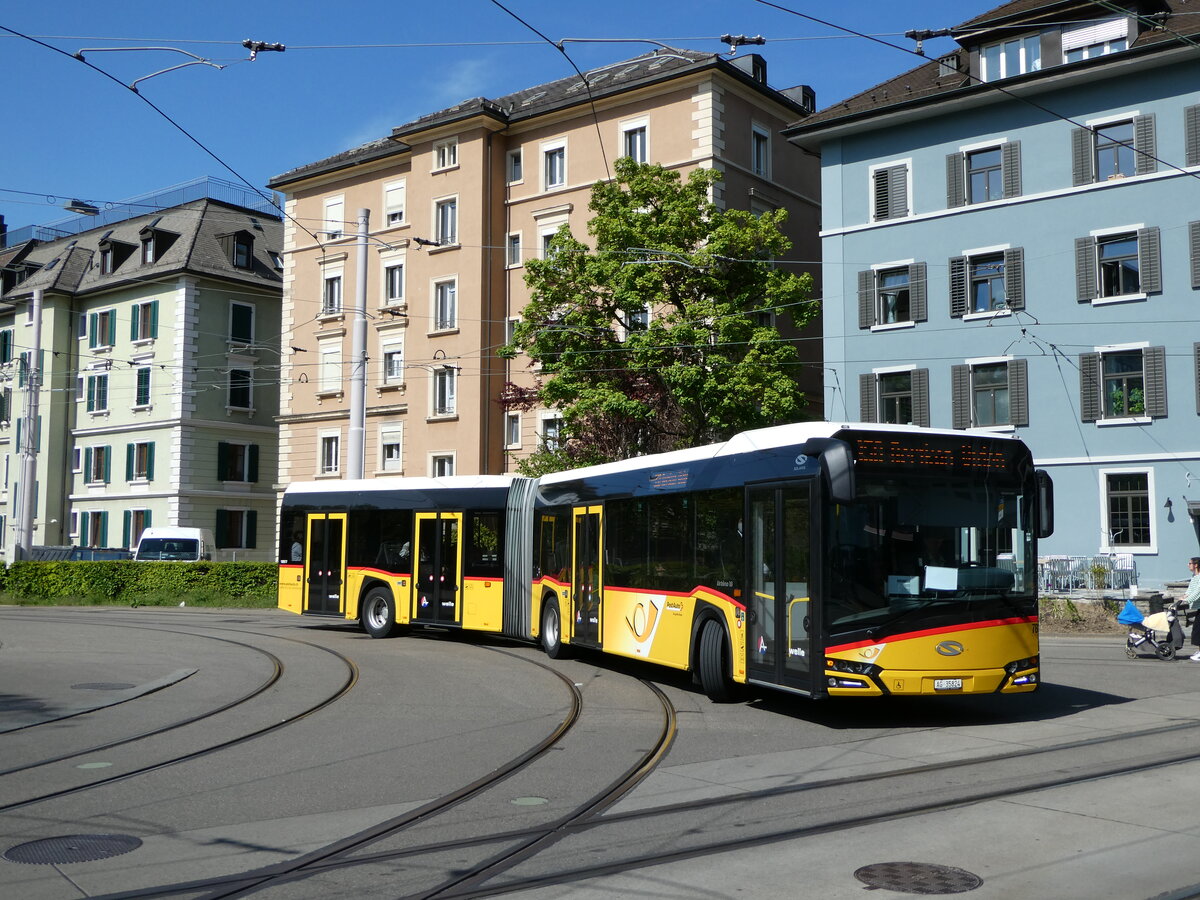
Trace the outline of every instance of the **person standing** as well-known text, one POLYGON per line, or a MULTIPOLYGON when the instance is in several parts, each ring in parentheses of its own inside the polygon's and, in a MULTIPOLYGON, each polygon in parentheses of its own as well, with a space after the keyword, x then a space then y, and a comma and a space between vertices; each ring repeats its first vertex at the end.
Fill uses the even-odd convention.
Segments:
POLYGON ((1188 564, 1192 575, 1183 600, 1188 603, 1189 612, 1194 615, 1191 637, 1191 643, 1198 648, 1189 658, 1191 661, 1200 662, 1200 614, 1196 614, 1200 609, 1200 557, 1192 557, 1188 564))

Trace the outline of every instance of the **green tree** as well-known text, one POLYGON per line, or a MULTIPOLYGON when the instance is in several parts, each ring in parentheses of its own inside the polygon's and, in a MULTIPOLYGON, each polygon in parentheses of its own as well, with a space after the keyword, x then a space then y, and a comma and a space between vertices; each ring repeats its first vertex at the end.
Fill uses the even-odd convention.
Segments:
POLYGON ((534 389, 507 388, 504 401, 508 409, 542 407, 561 411, 563 436, 521 463, 521 472, 533 474, 721 441, 742 430, 800 420, 806 401, 799 383, 800 365, 796 345, 782 338, 775 324, 782 315, 800 327, 818 314, 810 277, 773 264, 791 249, 780 229, 787 211, 779 210, 756 216, 744 210, 722 210, 709 200, 712 185, 722 177, 713 170, 695 169, 683 180, 675 171, 622 158, 615 162, 616 179, 593 186, 588 231, 595 245, 589 249, 564 226, 552 239, 545 259, 527 261, 525 278, 532 297, 502 354, 511 358, 524 351, 537 375, 534 389))

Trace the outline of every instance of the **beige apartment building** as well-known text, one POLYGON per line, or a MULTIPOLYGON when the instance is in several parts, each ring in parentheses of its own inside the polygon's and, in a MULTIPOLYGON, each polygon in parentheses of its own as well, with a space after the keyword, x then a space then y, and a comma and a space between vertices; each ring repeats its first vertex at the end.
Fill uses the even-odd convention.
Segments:
MULTIPOLYGON (((356 468, 350 459, 354 305, 364 274, 366 299, 364 476, 507 473, 558 426, 555 411, 510 412, 500 402, 506 384, 531 384, 528 359, 504 360, 495 355, 528 299, 522 268, 565 222, 585 242, 591 186, 611 175, 613 159, 625 155, 680 171, 709 166, 724 173, 714 199, 725 207, 764 211, 786 206, 794 260, 818 259, 819 160, 779 137, 780 129, 814 110, 813 94, 806 86, 778 92, 767 85, 765 60, 754 54, 736 58, 687 51, 663 50, 495 99, 475 98, 394 129, 392 135, 281 174, 270 185, 286 196, 282 346, 294 348, 285 358, 280 410, 280 483, 346 476, 356 468), (368 210, 367 264, 360 274, 359 210, 368 210)), ((815 416, 821 417, 820 340, 801 343, 815 416)))

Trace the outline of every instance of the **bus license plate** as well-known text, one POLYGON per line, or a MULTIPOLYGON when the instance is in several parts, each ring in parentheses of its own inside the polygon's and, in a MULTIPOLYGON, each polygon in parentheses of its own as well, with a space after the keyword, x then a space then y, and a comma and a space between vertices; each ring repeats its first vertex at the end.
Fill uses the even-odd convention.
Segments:
POLYGON ((963 678, 942 678, 934 680, 934 691, 961 690, 963 687, 963 678))

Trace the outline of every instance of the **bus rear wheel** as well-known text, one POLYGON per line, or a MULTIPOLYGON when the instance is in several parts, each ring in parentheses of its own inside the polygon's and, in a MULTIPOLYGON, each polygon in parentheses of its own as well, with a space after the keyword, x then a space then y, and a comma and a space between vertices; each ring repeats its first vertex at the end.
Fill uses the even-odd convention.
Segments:
POLYGON ((558 602, 556 598, 548 598, 543 607, 540 636, 542 646, 549 659, 559 659, 565 657, 567 652, 562 640, 561 616, 558 602))
POLYGON ((396 632, 395 602, 390 590, 383 587, 374 587, 366 596, 363 602, 361 619, 365 631, 373 638, 388 638, 396 632))
POLYGON ((733 695, 733 687, 729 672, 727 645, 724 629, 715 621, 708 621, 703 627, 701 632, 698 657, 698 673, 701 686, 706 695, 715 702, 729 701, 733 695))

